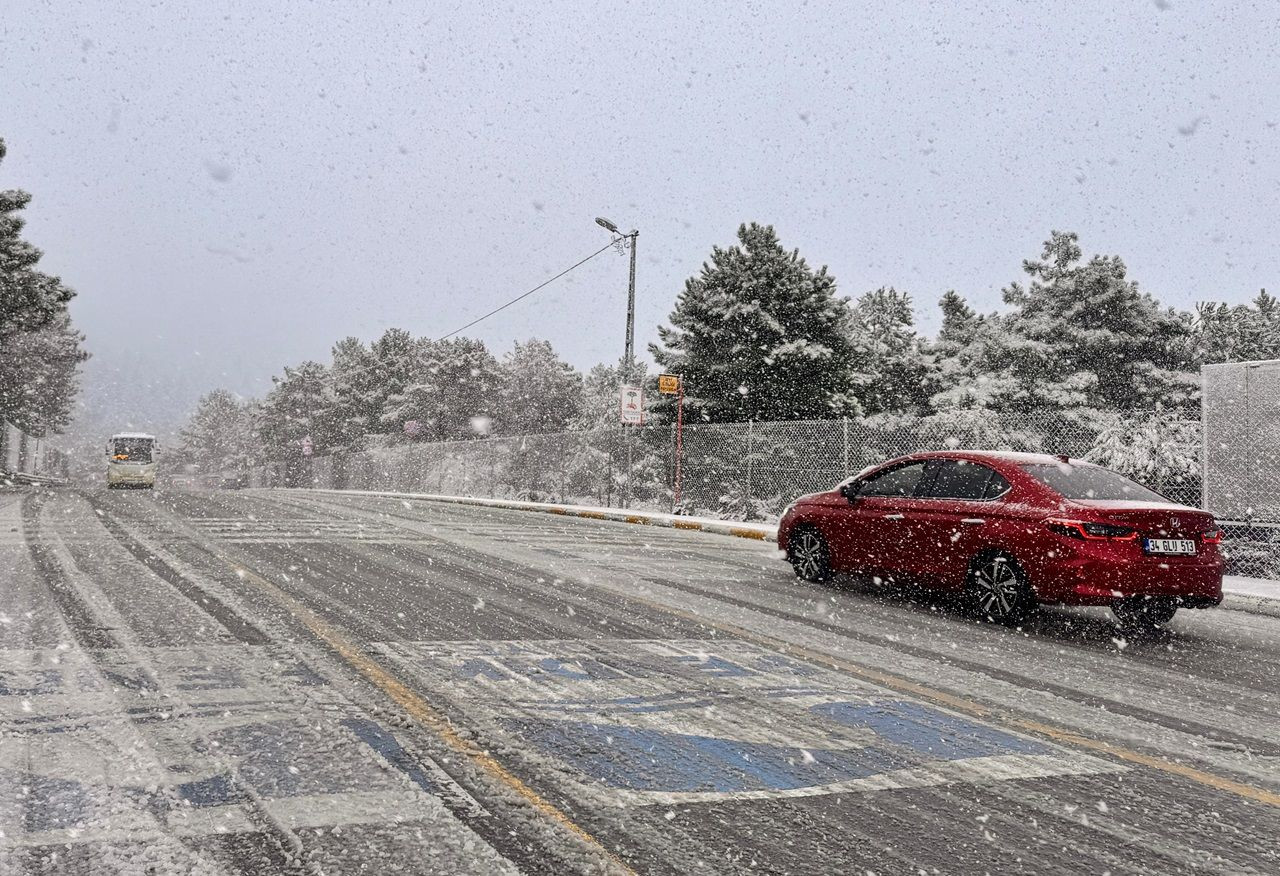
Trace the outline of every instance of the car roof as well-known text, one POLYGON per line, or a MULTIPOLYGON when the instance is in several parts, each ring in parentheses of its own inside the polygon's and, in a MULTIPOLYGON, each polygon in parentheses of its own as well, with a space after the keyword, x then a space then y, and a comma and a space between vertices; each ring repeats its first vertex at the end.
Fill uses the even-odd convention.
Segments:
MULTIPOLYGON (((927 459, 932 458, 955 459, 965 459, 977 461, 998 461, 1016 465, 1037 464, 1060 465, 1063 461, 1063 457, 1050 454, 1009 451, 981 450, 948 450, 944 451, 928 451, 912 454, 911 458, 927 459)), ((1067 461, 1072 465, 1083 466, 1093 466, 1094 464, 1084 460, 1067 457, 1067 461)))
POLYGON ((136 438, 155 439, 154 435, 148 433, 132 432, 123 432, 119 433, 116 433, 111 436, 112 439, 121 438, 136 438))

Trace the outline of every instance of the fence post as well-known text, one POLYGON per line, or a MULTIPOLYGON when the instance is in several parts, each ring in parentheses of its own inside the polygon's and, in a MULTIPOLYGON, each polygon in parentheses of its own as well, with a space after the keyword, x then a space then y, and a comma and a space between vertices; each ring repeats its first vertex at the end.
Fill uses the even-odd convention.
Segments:
POLYGON ((746 515, 749 519, 751 515, 750 503, 752 499, 753 459, 754 434, 753 430, 754 420, 748 421, 747 440, 747 453, 746 492, 746 515))
POLYGON ((848 479, 850 475, 849 456, 849 421, 848 417, 843 417, 843 461, 844 479, 848 479))

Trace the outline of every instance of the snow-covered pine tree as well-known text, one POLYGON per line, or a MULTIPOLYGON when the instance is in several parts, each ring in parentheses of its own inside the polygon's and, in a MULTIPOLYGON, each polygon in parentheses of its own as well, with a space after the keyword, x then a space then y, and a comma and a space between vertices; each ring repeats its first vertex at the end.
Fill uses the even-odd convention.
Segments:
POLYGON ((1158 404, 1171 409, 1193 404, 1197 389, 1189 316, 1162 307, 1127 277, 1124 263, 1117 257, 1095 256, 1085 263, 1075 234, 1054 231, 1044 246, 1041 259, 1024 261, 1024 271, 1032 278, 1026 286, 1014 282, 1002 292, 1010 311, 982 319, 964 311, 953 298, 943 304, 952 308, 952 323, 936 345, 942 385, 931 401, 940 410, 959 408, 986 409, 999 412, 1053 414, 1080 421, 1094 421, 1099 411, 1153 410, 1158 404))
POLYGON ((858 413, 858 404, 851 394, 855 351, 847 335, 847 300, 836 297, 836 282, 825 268, 813 271, 797 251, 784 250, 773 228, 752 223, 738 228, 738 245, 714 248, 709 263, 705 262, 699 275, 688 279, 667 325, 659 328, 661 343, 649 348, 662 369, 686 376, 686 409, 693 419, 714 422, 824 418, 858 413))
POLYGON ((921 413, 927 404, 931 368, 914 325, 914 315, 910 296, 891 287, 882 287, 860 296, 850 310, 849 325, 850 341, 857 350, 858 367, 853 382, 853 393, 867 416, 882 413, 921 413))
POLYGON ((1274 359, 1280 358, 1280 302, 1263 288, 1252 303, 1233 306, 1222 303, 1203 303, 1197 306, 1195 326, 1195 343, 1198 360, 1203 364, 1274 359))
POLYGON ((301 442, 304 437, 311 437, 314 455, 323 455, 332 448, 332 429, 327 417, 332 408, 327 369, 321 363, 306 361, 295 367, 285 367, 283 377, 272 377, 274 386, 263 401, 258 416, 257 431, 265 457, 274 462, 295 462, 301 455, 301 442))
POLYGON ((512 351, 504 357, 501 415, 496 426, 498 432, 505 435, 524 434, 543 434, 563 431, 581 413, 584 401, 582 376, 567 363, 560 359, 549 342, 532 339, 523 344, 517 342, 512 351))
POLYGON ((368 411, 371 421, 368 427, 370 433, 401 435, 404 421, 417 417, 398 414, 406 408, 405 395, 409 387, 428 381, 423 371, 428 342, 424 339, 415 339, 410 332, 399 328, 390 328, 370 345, 371 366, 366 373, 371 379, 362 379, 359 385, 360 406, 368 411))
POLYGON ((416 420, 423 425, 417 436, 420 440, 442 441, 471 438, 488 433, 492 419, 497 411, 504 376, 499 364, 481 341, 461 336, 441 341, 421 341, 417 378, 409 382, 383 416, 384 425, 416 420))
MULTIPOLYGON (((32 196, 20 190, 0 191, 0 419, 11 421, 32 434, 43 435, 58 432, 69 422, 79 382, 79 367, 89 356, 82 348, 83 336, 72 327, 66 308, 75 293, 58 278, 36 270, 42 252, 20 237, 25 222, 18 213, 27 206, 32 196)), ((5 155, 5 142, 0 138, 0 163, 5 155)))
POLYGON ((206 474, 240 474, 256 462, 255 456, 256 442, 253 436, 254 413, 252 403, 243 401, 226 389, 218 389, 207 394, 200 399, 186 426, 180 432, 181 443, 180 454, 206 474))
POLYGON ((1095 256, 1084 263, 1076 234, 1054 231, 1044 245, 1041 260, 1027 260, 1023 267, 1031 279, 1026 287, 1014 282, 1002 294, 1013 310, 1004 319, 1011 341, 1004 350, 1019 387, 1014 401, 1020 406, 1057 409, 1087 418, 1096 410, 1153 410, 1158 404, 1170 408, 1185 406, 1196 398, 1198 382, 1194 372, 1190 317, 1164 307, 1127 277, 1124 263, 1118 256, 1095 256))
POLYGON ((347 337, 333 346, 330 379, 332 398, 331 420, 334 432, 334 442, 337 447, 350 448, 356 445, 363 436, 375 431, 375 426, 380 427, 382 397, 379 391, 379 375, 372 352, 357 337, 347 337))

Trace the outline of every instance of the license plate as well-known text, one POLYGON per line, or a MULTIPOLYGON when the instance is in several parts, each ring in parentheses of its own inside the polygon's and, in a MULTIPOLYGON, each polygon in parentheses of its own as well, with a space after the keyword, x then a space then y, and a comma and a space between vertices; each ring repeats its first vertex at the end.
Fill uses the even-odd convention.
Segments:
POLYGON ((1195 542, 1189 539, 1152 539, 1145 539, 1145 549, 1148 554, 1194 555, 1196 551, 1195 542))

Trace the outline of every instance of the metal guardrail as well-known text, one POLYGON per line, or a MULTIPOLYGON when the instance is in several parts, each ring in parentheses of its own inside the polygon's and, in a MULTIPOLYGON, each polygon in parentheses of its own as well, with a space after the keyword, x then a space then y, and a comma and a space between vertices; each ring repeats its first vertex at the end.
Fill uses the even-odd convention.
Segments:
POLYGON ((55 484, 65 483, 68 476, 68 458, 62 451, 49 445, 46 439, 30 435, 7 421, 0 421, 0 483, 55 484))

